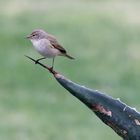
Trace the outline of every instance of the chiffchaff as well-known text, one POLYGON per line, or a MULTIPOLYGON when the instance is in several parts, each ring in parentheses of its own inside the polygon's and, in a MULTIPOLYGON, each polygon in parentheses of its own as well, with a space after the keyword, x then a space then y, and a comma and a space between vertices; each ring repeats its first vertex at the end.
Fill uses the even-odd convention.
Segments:
POLYGON ((52 68, 51 66, 52 70, 54 65, 54 60, 56 56, 64 56, 70 59, 74 59, 74 58, 67 54, 66 50, 59 44, 55 37, 40 29, 35 29, 37 30, 34 30, 31 34, 27 36, 27 40, 28 38, 32 43, 37 52, 38 52, 44 57, 39 59, 38 60, 37 58, 36 63, 43 59, 49 58, 53 58, 52 64, 52 68))

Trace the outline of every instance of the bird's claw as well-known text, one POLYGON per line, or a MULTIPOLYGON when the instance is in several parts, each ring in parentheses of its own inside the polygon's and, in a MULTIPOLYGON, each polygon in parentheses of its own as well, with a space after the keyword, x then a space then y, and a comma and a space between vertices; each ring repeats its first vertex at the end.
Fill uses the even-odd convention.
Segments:
POLYGON ((49 71, 53 71, 53 67, 48 68, 51 70, 49 71))
POLYGON ((40 61, 38 60, 36 60, 35 63, 36 64, 40 61))

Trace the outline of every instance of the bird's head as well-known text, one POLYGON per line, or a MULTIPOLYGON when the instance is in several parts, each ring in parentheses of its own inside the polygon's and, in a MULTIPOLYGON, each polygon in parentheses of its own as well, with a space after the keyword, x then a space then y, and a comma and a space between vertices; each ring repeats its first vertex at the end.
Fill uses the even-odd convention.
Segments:
POLYGON ((35 30, 30 34, 26 37, 27 39, 32 40, 37 40, 45 38, 47 35, 48 34, 44 31, 40 29, 37 29, 35 30))

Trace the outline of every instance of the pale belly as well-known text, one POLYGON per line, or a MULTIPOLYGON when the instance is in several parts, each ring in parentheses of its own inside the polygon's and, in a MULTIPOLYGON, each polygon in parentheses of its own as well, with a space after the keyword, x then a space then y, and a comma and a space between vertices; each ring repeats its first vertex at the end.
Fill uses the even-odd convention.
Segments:
POLYGON ((43 56, 47 58, 52 58, 58 55, 60 55, 60 51, 54 48, 52 47, 54 46, 51 46, 50 42, 45 39, 45 41, 42 40, 38 41, 32 41, 33 45, 37 52, 41 54, 43 56))

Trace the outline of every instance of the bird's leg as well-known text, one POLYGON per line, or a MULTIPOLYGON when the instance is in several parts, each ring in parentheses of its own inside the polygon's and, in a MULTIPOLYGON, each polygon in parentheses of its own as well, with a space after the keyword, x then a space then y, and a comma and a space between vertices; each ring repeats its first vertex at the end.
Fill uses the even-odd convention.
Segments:
POLYGON ((52 71, 53 69, 55 57, 53 57, 52 64, 52 66, 50 68, 52 71))
POLYGON ((35 61, 35 65, 36 64, 41 60, 46 59, 46 57, 42 57, 44 58, 40 58, 35 61))

